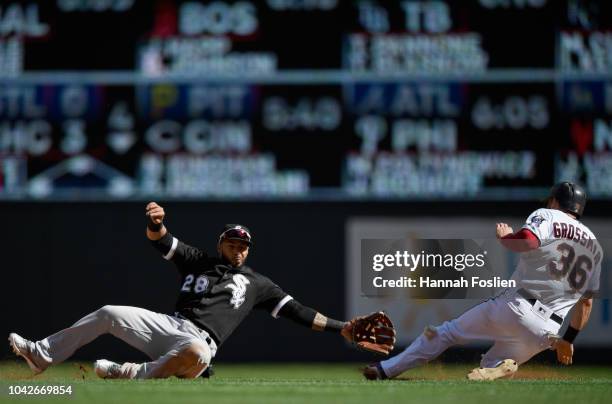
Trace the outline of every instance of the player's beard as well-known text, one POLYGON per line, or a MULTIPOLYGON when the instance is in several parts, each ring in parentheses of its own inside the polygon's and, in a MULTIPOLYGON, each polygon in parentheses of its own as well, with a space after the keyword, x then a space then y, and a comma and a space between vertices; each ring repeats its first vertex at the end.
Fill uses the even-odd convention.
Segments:
POLYGON ((235 268, 239 268, 243 266, 246 262, 246 258, 241 261, 239 257, 234 257, 234 259, 230 259, 224 255, 222 253, 221 255, 221 259, 226 263, 235 268))

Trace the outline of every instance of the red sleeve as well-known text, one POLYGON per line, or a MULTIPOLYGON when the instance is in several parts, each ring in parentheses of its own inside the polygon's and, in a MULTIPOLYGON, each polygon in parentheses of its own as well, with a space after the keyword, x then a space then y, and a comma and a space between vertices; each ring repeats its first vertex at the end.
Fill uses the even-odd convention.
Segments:
POLYGON ((519 253, 529 251, 540 247, 540 241, 534 233, 527 229, 522 229, 514 234, 510 234, 502 238, 500 241, 502 245, 511 250, 519 253))

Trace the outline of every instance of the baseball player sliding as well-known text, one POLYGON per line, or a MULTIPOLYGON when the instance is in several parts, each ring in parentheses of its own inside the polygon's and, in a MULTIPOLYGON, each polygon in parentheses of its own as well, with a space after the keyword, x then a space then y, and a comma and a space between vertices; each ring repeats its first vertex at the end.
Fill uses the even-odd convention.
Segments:
POLYGON ((103 334, 109 333, 147 354, 152 361, 144 363, 116 363, 103 359, 95 362, 94 369, 98 377, 131 379, 162 378, 173 376, 183 378, 196 378, 206 370, 219 347, 254 308, 264 309, 274 317, 285 317, 317 331, 326 331, 340 334, 347 340, 367 350, 386 353, 393 349, 396 332, 385 313, 375 313, 346 322, 335 320, 299 303, 269 279, 245 265, 253 240, 248 228, 241 225, 227 225, 219 237, 216 256, 210 256, 200 249, 187 245, 172 235, 163 224, 165 210, 153 201, 146 206, 147 225, 146 236, 165 259, 173 261, 181 275, 180 291, 174 315, 161 314, 135 307, 107 305, 81 319, 71 326, 35 343, 12 333, 8 337, 13 352, 25 359, 32 371, 36 374, 67 359, 79 348, 103 334))
POLYGON ((499 296, 481 303, 460 316, 437 327, 429 327, 404 351, 395 357, 367 366, 364 370, 364 376, 368 379, 381 379, 394 378, 405 371, 423 364, 435 358, 451 346, 479 340, 494 341, 493 345, 483 357, 479 368, 474 369, 467 375, 470 380, 491 380, 512 375, 520 365, 545 349, 555 349, 560 362, 566 365, 572 364, 573 342, 579 332, 587 323, 591 310, 593 293, 598 290, 603 251, 590 229, 579 221, 583 213, 586 201, 586 194, 583 188, 574 183, 562 182, 552 188, 545 208, 537 210, 530 215, 521 230, 515 233, 506 223, 497 223, 496 235, 502 245, 513 251, 522 253, 513 277, 518 287, 506 290, 499 296), (575 306, 567 330, 561 338, 558 333, 569 311, 575 306))

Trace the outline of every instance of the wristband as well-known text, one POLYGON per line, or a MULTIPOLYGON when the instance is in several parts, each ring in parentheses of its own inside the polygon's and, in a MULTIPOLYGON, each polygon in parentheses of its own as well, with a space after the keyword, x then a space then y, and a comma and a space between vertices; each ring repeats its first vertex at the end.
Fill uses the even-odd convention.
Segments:
POLYGON ((346 323, 333 319, 327 317, 317 312, 313 320, 312 328, 317 331, 324 331, 331 332, 340 333, 344 327, 346 323))
POLYGON ((565 332, 562 338, 564 340, 570 343, 573 343, 578 334, 580 330, 574 328, 570 325, 565 332))
POLYGON ((329 318, 328 319, 324 330, 330 332, 335 332, 340 333, 344 327, 346 323, 344 322, 329 318))
POLYGON ((160 231, 163 224, 161 223, 157 223, 159 224, 154 223, 150 217, 149 215, 147 223, 147 227, 150 231, 154 232, 158 232, 160 231))

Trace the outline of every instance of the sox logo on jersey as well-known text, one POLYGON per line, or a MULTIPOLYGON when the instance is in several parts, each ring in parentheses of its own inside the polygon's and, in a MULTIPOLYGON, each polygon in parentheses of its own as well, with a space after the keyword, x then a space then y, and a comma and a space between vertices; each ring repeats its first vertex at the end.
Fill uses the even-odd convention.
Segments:
POLYGON ((246 298, 245 297, 247 286, 250 282, 243 274, 237 274, 232 277, 234 283, 226 285, 226 288, 230 288, 232 291, 232 296, 229 303, 233 305, 234 309, 238 309, 244 302, 246 298))

